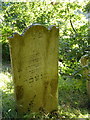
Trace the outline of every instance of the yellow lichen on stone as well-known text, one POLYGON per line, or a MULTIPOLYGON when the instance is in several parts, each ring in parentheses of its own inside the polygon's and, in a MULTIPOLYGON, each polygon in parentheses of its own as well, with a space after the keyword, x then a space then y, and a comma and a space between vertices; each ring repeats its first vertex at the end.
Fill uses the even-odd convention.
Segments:
POLYGON ((58 83, 58 41, 59 29, 54 26, 47 28, 41 25, 32 25, 26 30, 24 34, 20 35, 19 34, 15 34, 13 38, 9 38, 10 48, 11 57, 13 74, 13 78, 15 89, 16 98, 18 111, 21 113, 32 112, 40 112, 38 111, 43 110, 46 112, 50 112, 54 110, 57 110, 58 104, 58 97, 57 93, 58 83))

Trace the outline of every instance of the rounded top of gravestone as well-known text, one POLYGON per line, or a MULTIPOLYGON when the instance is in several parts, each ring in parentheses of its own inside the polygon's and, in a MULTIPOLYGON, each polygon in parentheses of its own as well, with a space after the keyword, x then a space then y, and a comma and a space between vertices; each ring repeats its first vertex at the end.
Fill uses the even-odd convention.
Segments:
POLYGON ((55 29, 55 30, 59 28, 54 25, 51 25, 47 28, 45 25, 37 23, 38 24, 33 24, 26 28, 22 34, 23 35, 31 29, 39 29, 37 30, 41 29, 40 30, 42 29, 47 31, 50 30, 55 29))
POLYGON ((31 33, 31 30, 33 33, 33 29, 35 31, 36 29, 36 32, 40 30, 46 31, 50 31, 54 30, 57 31, 58 29, 59 28, 54 25, 50 25, 48 28, 44 25, 40 24, 36 23, 38 24, 33 24, 26 28, 22 34, 21 35, 17 33, 13 33, 13 35, 12 36, 8 38, 10 40, 14 38, 15 39, 16 38, 25 36, 27 33, 31 33))

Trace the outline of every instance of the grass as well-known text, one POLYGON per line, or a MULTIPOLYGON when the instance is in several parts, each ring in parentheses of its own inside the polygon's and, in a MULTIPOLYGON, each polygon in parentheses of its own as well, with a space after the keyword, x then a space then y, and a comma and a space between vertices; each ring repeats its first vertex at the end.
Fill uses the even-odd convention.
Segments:
MULTIPOLYGON (((34 118, 39 119, 55 119, 60 119, 60 120, 65 118, 65 119, 69 120, 70 119, 77 120, 81 118, 86 118, 84 119, 88 120, 90 119, 89 116, 90 116, 87 105, 88 103, 85 84, 81 81, 64 76, 59 76, 59 82, 58 89, 59 97, 58 102, 59 102, 57 115, 56 113, 51 114, 47 114, 33 113, 28 115, 23 116, 23 118, 27 120, 28 119, 32 118, 31 120, 34 118)), ((15 119, 16 120, 17 118, 17 112, 15 106, 14 91, 13 80, 12 82, 11 68, 9 64, 8 65, 4 64, 3 67, 2 72, 0 74, 0 90, 2 94, 2 118, 6 120, 11 120, 11 118, 15 119)), ((22 120, 21 118, 20 120, 22 120)))

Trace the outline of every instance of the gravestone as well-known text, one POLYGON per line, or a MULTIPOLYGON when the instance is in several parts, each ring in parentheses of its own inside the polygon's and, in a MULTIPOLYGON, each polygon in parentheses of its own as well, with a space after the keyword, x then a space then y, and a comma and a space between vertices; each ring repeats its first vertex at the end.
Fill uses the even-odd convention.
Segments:
POLYGON ((89 105, 90 103, 90 67, 89 66, 90 62, 90 58, 88 54, 84 55, 83 55, 80 60, 83 71, 83 75, 86 79, 86 85, 88 98, 89 105))
POLYGON ((51 27, 47 28, 41 25, 37 24, 36 25, 32 25, 21 35, 20 35, 17 33, 14 34, 14 36, 9 38, 10 50, 12 67, 13 75, 13 79, 14 83, 16 100, 18 112, 22 113, 33 112, 37 112, 41 111, 50 112, 54 110, 57 110, 58 102, 57 88, 58 86, 58 36, 59 32, 58 28, 54 26, 49 26, 51 27))

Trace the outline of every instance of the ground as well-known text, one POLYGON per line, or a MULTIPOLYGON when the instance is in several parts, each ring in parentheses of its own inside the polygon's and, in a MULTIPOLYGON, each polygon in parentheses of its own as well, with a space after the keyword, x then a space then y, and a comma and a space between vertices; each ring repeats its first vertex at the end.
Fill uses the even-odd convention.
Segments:
MULTIPOLYGON (((23 118, 27 120, 29 117, 29 119, 32 118, 41 119, 39 118, 46 119, 60 119, 66 118, 68 120, 72 118, 78 120, 80 118, 86 118, 86 120, 89 120, 90 118, 90 113, 88 109, 88 102, 87 98, 86 89, 84 85, 83 87, 83 82, 81 81, 80 80, 78 85, 78 80, 73 79, 68 76, 61 76, 59 75, 58 92, 58 103, 59 101, 58 107, 58 111, 57 113, 47 114, 44 113, 44 114, 35 113, 28 115, 23 116, 23 118)), ((14 91, 14 87, 12 79, 12 75, 11 68, 10 64, 6 64, 4 63, 2 67, 2 72, 0 74, 0 91, 2 94, 2 116, 5 120, 13 118, 13 120, 15 119, 16 120, 17 118, 17 112, 15 106, 14 91)))

